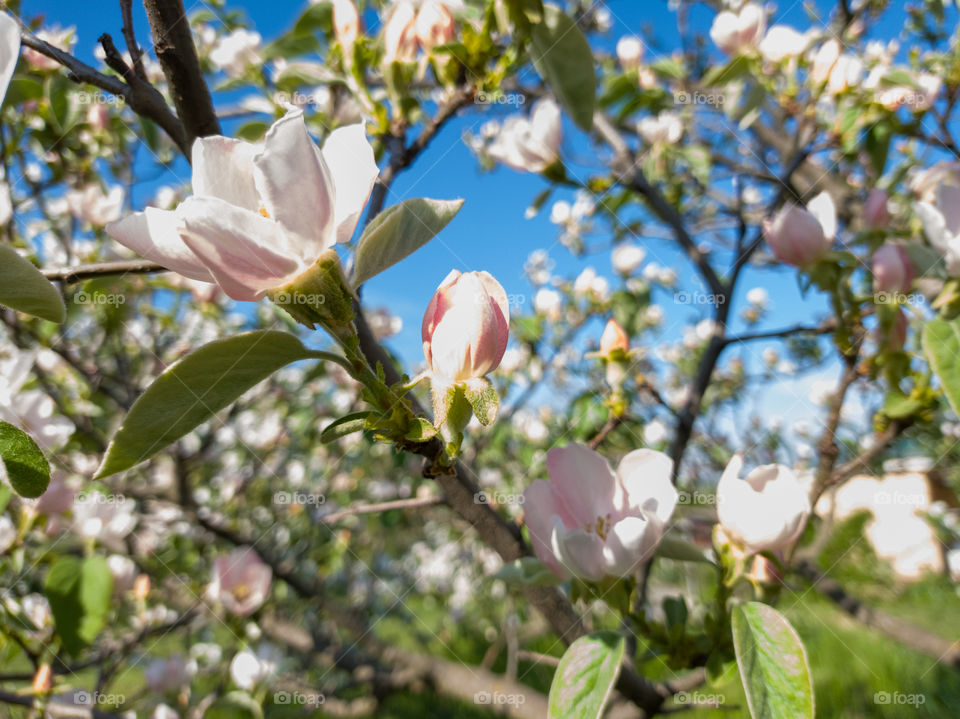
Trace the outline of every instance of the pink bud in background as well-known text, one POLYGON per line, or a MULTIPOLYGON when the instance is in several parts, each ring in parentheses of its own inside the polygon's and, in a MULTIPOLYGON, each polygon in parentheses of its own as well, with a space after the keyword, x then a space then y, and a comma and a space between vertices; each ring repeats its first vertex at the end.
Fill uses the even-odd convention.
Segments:
POLYGON ((438 0, 426 0, 419 8, 416 19, 415 28, 416 36, 421 46, 426 52, 430 52, 434 47, 453 41, 456 36, 456 31, 454 19, 448 8, 438 0))
POLYGON ((213 599, 220 602, 229 612, 238 616, 248 616, 261 606, 267 599, 270 591, 272 576, 272 569, 262 561, 256 551, 249 547, 238 547, 228 555, 219 557, 214 561, 210 594, 213 599))
POLYGON ((903 349, 906 343, 909 324, 907 316, 902 310, 898 309, 897 315, 891 328, 890 329, 886 339, 886 348, 893 351, 899 351, 903 349))
POLYGON ((874 279, 874 289, 878 292, 906 292, 910 289, 914 276, 914 269, 912 263, 904 249, 899 245, 891 243, 885 243, 873 254, 872 268, 874 279))
POLYGON ((342 47, 344 56, 349 59, 352 55, 352 50, 359 34, 361 29, 361 18, 352 0, 332 0, 332 18, 335 37, 342 47))
POLYGON ((618 351, 625 353, 629 351, 629 338, 626 332, 620 324, 615 319, 609 319, 600 338, 599 352, 602 356, 609 357, 613 352, 618 351))
POLYGON ((416 9, 410 0, 402 0, 394 5, 384 29, 383 36, 385 50, 384 62, 388 65, 394 62, 409 63, 416 59, 417 42, 416 29, 416 9))
POLYGON ((737 14, 731 11, 723 11, 716 16, 710 31, 710 37, 723 52, 732 55, 745 51, 757 46, 763 37, 766 27, 765 11, 762 6, 752 3, 746 3, 737 14))
POLYGON ((105 130, 109 127, 110 117, 108 108, 105 104, 98 102, 94 102, 90 107, 87 114, 87 122, 96 131, 101 132, 105 130))
POLYGON ((439 286, 428 306, 422 322, 422 338, 425 357, 433 374, 450 382, 457 382, 482 377, 498 367, 506 349, 509 331, 509 308, 506 293, 500 284, 487 272, 471 272, 463 274, 454 269, 439 286))
POLYGON ((799 267, 810 265, 824 255, 830 248, 833 238, 828 238, 820 221, 812 213, 800 206, 788 203, 772 220, 768 219, 763 222, 763 233, 774 255, 782 262, 799 267))
POLYGON ((864 224, 871 229, 880 229, 884 228, 889 224, 891 217, 888 206, 889 196, 884 190, 875 187, 870 193, 864 205, 862 216, 864 224))

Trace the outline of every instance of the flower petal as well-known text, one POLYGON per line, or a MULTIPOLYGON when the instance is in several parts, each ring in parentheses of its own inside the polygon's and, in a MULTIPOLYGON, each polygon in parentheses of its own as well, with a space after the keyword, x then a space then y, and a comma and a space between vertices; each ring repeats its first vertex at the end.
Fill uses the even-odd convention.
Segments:
POLYGON ((235 139, 219 136, 196 138, 192 150, 192 182, 194 196, 216 197, 245 209, 257 212, 260 207, 260 200, 253 177, 253 159, 263 149, 262 145, 254 144, 235 139))
POLYGON ((807 209, 819 222, 823 230, 824 235, 827 239, 832 240, 836 237, 837 227, 837 214, 835 205, 831 195, 828 192, 824 191, 812 199, 807 205, 807 209))
POLYGON ((556 514, 552 485, 547 480, 535 480, 524 492, 524 523, 528 530, 537 557, 553 571, 556 575, 562 578, 569 578, 569 573, 562 566, 558 558, 554 553, 551 546, 551 540, 553 528, 553 519, 556 514))
POLYGON ((359 123, 338 128, 331 133, 323 145, 322 155, 333 179, 335 190, 334 219, 338 242, 346 242, 350 240, 379 173, 372 147, 366 138, 364 124, 359 123))
POLYGON ((616 488, 616 481, 608 463, 602 456, 585 446, 574 443, 562 448, 554 448, 548 451, 546 461, 550 480, 553 484, 558 513, 568 527, 584 528, 614 511, 614 495, 616 488))
POLYGON ((673 462, 665 453, 649 449, 639 449, 628 453, 620 462, 617 472, 622 487, 625 493, 624 502, 617 507, 621 511, 640 509, 646 514, 656 516, 663 524, 670 520, 678 499, 678 494, 672 482, 673 462))
POLYGON ((564 527, 560 517, 555 516, 551 543, 554 551, 560 558, 561 563, 566 570, 578 577, 592 581, 598 581, 606 575, 606 569, 603 553, 603 542, 598 535, 579 529, 569 531, 564 527))
POLYGON ((237 300, 256 301, 269 290, 285 283, 307 268, 298 258, 277 250, 286 244, 278 224, 256 213, 239 208, 217 198, 193 197, 186 200, 176 211, 179 221, 178 230, 183 241, 207 267, 227 295, 237 300))
POLYGON ((190 279, 213 282, 213 277, 206 267, 183 242, 177 230, 176 212, 149 207, 143 212, 135 213, 116 222, 109 223, 106 227, 106 232, 117 241, 141 255, 190 279))
POLYGON ((15 20, 6 13, 0 12, 0 101, 4 97, 15 69, 19 54, 20 46, 20 30, 15 20))
POLYGON ((291 111, 274 124, 267 133, 263 151, 254 158, 254 179, 268 215, 282 226, 290 240, 290 247, 307 265, 311 265, 324 250, 332 246, 336 239, 334 222, 335 190, 329 170, 309 135, 300 110, 291 111))

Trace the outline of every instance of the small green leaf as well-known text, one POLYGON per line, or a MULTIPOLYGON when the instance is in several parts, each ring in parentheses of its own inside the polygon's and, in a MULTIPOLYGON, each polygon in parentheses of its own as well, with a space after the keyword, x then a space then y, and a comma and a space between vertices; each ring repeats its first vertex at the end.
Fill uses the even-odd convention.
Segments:
POLYGON ((499 397, 491 381, 485 377, 467 380, 464 387, 464 393, 478 421, 484 426, 490 425, 496 418, 499 407, 499 397))
POLYGON ((261 705, 248 694, 241 691, 231 691, 214 701, 203 713, 203 719, 263 719, 263 711, 261 705))
POLYGON ((715 66, 705 74, 701 83, 705 87, 723 86, 732 81, 749 75, 751 70, 751 62, 749 57, 745 55, 738 55, 725 65, 715 66))
POLYGON ((437 435, 437 428, 425 418, 417 417, 412 422, 408 428, 404 436, 405 439, 416 442, 425 442, 437 435))
POLYGON ((930 364, 940 381, 943 391, 955 413, 960 414, 960 364, 957 360, 960 355, 960 320, 955 319, 950 321, 935 319, 926 323, 922 332, 922 348, 930 364))
POLYGON ((43 494, 49 484, 50 476, 50 467, 38 446, 25 432, 6 422, 0 420, 0 460, 5 468, 8 480, 15 491, 23 497, 36 498, 43 494))
POLYGON ((94 641, 103 627, 110 605, 113 582, 112 575, 105 559, 99 556, 92 556, 82 559, 72 556, 62 556, 56 560, 49 570, 45 585, 45 594, 50 604, 57 631, 66 650, 74 654, 94 641))
POLYGON ((329 443, 355 432, 365 430, 367 418, 374 414, 372 411, 360 411, 362 412, 351 413, 335 420, 324 428, 320 438, 322 443, 329 443))
POLYGON ((558 6, 551 4, 544 4, 543 21, 533 26, 531 36, 531 54, 534 66, 573 120, 582 129, 588 132, 592 129, 597 87, 593 53, 586 39, 574 21, 558 6))
POLYGON ((602 716, 619 674, 626 646, 623 637, 610 632, 601 632, 588 636, 579 638, 567 649, 558 666, 550 689, 548 703, 548 719, 598 719, 602 716))
POLYGON ((522 557, 501 567, 492 577, 513 584, 542 586, 559 584, 561 580, 545 565, 538 559, 534 557, 522 557))
POLYGON ((735 652, 751 716, 755 719, 813 719, 815 715, 813 685, 805 651, 799 636, 787 620, 772 607, 756 601, 733 607, 732 626, 735 652))
POLYGON ((179 360, 160 375, 134 404, 108 446, 106 454, 96 476, 100 478, 125 470, 145 460, 186 434, 233 402, 245 392, 288 363, 317 356, 294 336, 283 332, 261 330, 244 333, 208 344, 179 360))
POLYGON ((38 269, 9 246, 0 245, 0 303, 15 310, 61 324, 66 318, 66 310, 62 297, 54 285, 44 277, 38 269))
POLYGON ((656 556, 678 561, 713 563, 701 548, 691 542, 677 536, 672 532, 668 532, 661 540, 656 550, 656 556))
POLYGON ((366 227, 359 241, 354 261, 353 286, 357 287, 371 278, 405 258, 427 243, 449 223, 462 207, 463 200, 446 201, 420 198, 406 200, 383 211, 366 227))

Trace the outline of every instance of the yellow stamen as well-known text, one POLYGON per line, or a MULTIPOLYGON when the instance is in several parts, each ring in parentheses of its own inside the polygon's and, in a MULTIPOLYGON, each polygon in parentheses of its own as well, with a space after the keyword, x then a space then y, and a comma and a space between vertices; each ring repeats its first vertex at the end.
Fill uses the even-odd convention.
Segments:
POLYGON ((269 219, 270 218, 270 214, 269 213, 265 207, 261 205, 259 209, 259 214, 264 217, 269 219))

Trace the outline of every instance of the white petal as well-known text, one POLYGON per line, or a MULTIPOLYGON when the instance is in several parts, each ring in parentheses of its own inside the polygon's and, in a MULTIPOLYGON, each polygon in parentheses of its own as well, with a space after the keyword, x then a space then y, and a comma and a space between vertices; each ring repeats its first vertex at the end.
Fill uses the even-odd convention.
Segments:
POLYGON ((836 208, 833 200, 829 193, 824 191, 811 200, 807 205, 807 209, 820 223, 826 238, 831 240, 836 237, 837 227, 837 217, 836 208))
POLYGON ((338 243, 349 241, 371 192, 379 171, 374 155, 373 149, 366 137, 363 122, 334 130, 324 143, 322 154, 334 182, 335 191, 334 220, 336 227, 338 243))
POLYGON ((185 201, 176 211, 179 221, 178 228, 183 241, 208 268, 226 294, 234 299, 250 301, 259 300, 268 290, 284 284, 306 269, 299 259, 278 249, 286 245, 278 224, 256 213, 239 208, 217 198, 193 197, 185 201))
POLYGON ((20 32, 16 21, 6 13, 0 12, 0 101, 4 97, 15 69, 19 54, 20 46, 20 32))
POLYGON ((202 281, 213 282, 213 277, 205 266, 182 241, 178 232, 175 212, 149 207, 143 212, 135 213, 121 220, 108 224, 106 230, 108 234, 122 244, 143 256, 189 278, 202 281))
POLYGON ((629 453, 621 460, 617 473, 625 493, 625 503, 616 508, 620 510, 639 509, 656 517, 665 524, 670 519, 678 499, 678 494, 672 482, 673 461, 664 453, 649 449, 639 449, 629 453))
POLYGON ((949 247, 951 236, 946 227, 946 218, 935 206, 927 202, 917 202, 914 206, 914 210, 921 221, 927 238, 933 247, 942 253, 946 252, 949 247))
POLYGON ((270 217, 282 225, 290 241, 290 248, 308 265, 312 264, 324 250, 332 246, 336 240, 334 223, 335 191, 330 172, 307 131, 301 110, 290 112, 274 124, 267 133, 263 151, 254 158, 254 176, 260 197, 270 217))
POLYGON ((262 146, 220 136, 196 138, 192 150, 192 182, 194 195, 216 197, 248 210, 259 211, 260 202, 253 176, 253 159, 262 150, 262 146))

